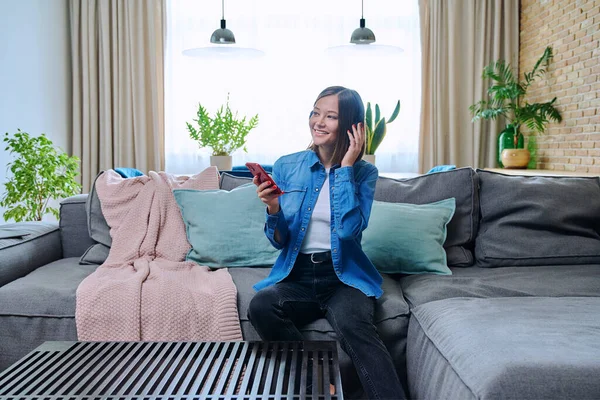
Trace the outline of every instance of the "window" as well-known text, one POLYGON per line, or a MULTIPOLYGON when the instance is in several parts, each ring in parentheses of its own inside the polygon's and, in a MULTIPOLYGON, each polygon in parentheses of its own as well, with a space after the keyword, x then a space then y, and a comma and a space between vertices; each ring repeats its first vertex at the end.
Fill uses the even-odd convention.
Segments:
POLYGON ((388 128, 386 137, 376 152, 378 169, 383 172, 417 172, 417 161, 420 103, 420 47, 418 0, 370 0, 365 2, 366 26, 374 31, 378 44, 400 46, 404 52, 385 56, 372 54, 362 46, 349 45, 351 33, 359 24, 361 5, 360 0, 304 0, 295 2, 271 0, 227 0, 224 7, 227 26, 236 35, 237 46, 258 48, 266 53, 264 57, 256 59, 225 59, 188 57, 181 54, 184 49, 208 45, 211 33, 218 28, 221 15, 221 1, 168 0, 168 9, 165 89, 166 95, 166 170, 173 173, 194 173, 209 166, 210 149, 201 149, 189 136, 185 123, 195 118, 199 101, 212 114, 225 102, 229 92, 231 109, 247 116, 259 114, 259 125, 248 135, 247 154, 240 150, 233 154, 233 165, 242 165, 247 161, 271 164, 282 155, 306 149, 310 142, 308 116, 316 97, 326 86, 341 85, 357 90, 365 103, 378 103, 386 120, 390 116, 397 100, 401 100, 400 115, 388 128), (347 51, 333 53, 324 51, 329 47, 349 44, 347 51))

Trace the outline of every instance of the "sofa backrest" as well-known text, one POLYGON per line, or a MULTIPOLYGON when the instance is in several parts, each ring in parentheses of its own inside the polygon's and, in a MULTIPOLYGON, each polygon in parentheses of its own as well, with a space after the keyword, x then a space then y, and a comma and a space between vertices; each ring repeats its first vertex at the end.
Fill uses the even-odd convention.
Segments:
POLYGON ((481 267, 559 265, 574 264, 600 264, 600 182, 598 177, 543 176, 513 176, 482 170, 476 170, 480 180, 480 198, 481 220, 475 248, 476 264, 481 267))
MULTIPOLYGON (((420 204, 429 203, 452 197, 456 198, 456 211, 448 226, 447 238, 444 245, 449 266, 469 266, 475 264, 484 267, 502 266, 575 264, 600 262, 600 183, 598 178, 509 176, 470 168, 460 168, 455 170, 433 173, 407 179, 395 179, 380 177, 376 185, 375 200, 381 201, 420 204)), ((62 202, 60 222, 64 257, 81 256, 85 251, 89 262, 99 263, 108 253, 108 247, 104 243, 110 239, 109 229, 103 216, 97 196, 93 188, 91 194, 71 197, 62 202)), ((222 173, 220 187, 226 191, 251 182, 250 178, 222 173)))

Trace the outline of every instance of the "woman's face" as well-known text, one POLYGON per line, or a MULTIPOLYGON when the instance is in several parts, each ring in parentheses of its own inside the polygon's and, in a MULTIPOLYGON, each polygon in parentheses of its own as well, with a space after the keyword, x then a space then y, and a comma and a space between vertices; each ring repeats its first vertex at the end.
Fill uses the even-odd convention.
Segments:
POLYGON ((318 146, 333 148, 337 139, 339 122, 338 121, 338 115, 339 111, 338 104, 338 95, 331 95, 320 98, 316 103, 309 121, 313 143, 318 146))

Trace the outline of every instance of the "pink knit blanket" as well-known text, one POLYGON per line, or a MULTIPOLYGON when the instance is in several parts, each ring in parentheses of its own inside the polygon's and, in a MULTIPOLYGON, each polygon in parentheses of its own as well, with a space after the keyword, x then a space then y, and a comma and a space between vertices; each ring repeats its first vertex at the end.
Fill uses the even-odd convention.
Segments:
POLYGON ((76 300, 76 321, 79 340, 90 341, 221 341, 242 340, 236 301, 237 292, 230 274, 226 269, 212 271, 207 267, 184 261, 190 247, 181 214, 172 192, 175 188, 196 189, 218 189, 218 171, 213 166, 192 177, 179 177, 163 172, 151 172, 146 176, 124 179, 112 169, 104 173, 96 180, 96 188, 104 216, 111 229, 112 245, 107 261, 78 286, 76 300))

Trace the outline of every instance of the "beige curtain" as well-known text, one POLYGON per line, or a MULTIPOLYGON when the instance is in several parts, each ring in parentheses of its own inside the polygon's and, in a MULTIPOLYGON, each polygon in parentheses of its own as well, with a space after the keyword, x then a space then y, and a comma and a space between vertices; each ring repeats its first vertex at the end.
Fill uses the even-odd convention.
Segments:
POLYGON ((70 0, 70 14, 73 86, 73 131, 72 138, 74 154, 81 158, 81 181, 84 192, 89 191, 94 178, 100 170, 117 167, 127 167, 136 168, 144 172, 164 169, 164 82, 165 0, 70 0))
POLYGON ((420 0, 420 12, 422 51, 422 94, 419 163, 420 172, 426 172, 435 165, 450 164, 480 168, 496 166, 496 141, 504 121, 472 123, 469 106, 484 98, 488 85, 481 78, 483 68, 491 62, 500 59, 506 60, 518 69, 519 23, 519 0, 420 0))

